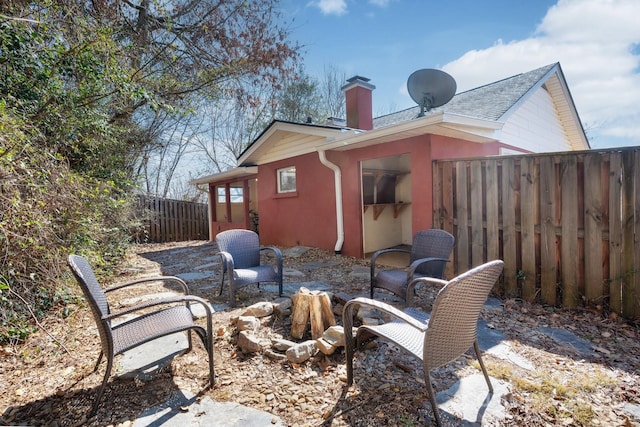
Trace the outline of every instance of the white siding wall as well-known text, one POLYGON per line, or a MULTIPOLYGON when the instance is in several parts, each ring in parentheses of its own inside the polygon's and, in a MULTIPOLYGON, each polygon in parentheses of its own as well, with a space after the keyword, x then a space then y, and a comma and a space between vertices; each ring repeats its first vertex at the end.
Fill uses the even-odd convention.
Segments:
POLYGON ((501 131, 501 142, 528 150, 532 152, 546 152, 567 151, 571 150, 567 137, 552 99, 548 92, 541 87, 515 111, 507 120, 501 131))
POLYGON ((393 218, 393 206, 387 206, 376 220, 373 219, 373 207, 369 207, 364 214, 364 231, 365 241, 364 250, 366 254, 380 249, 387 248, 401 244, 402 226, 401 218, 393 218))

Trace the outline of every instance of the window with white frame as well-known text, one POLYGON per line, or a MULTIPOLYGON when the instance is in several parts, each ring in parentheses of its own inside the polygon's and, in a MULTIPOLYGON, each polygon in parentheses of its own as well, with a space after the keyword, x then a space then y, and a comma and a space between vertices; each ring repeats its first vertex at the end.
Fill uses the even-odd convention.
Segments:
POLYGON ((290 166, 292 167, 282 168, 277 170, 277 189, 278 193, 288 193, 297 191, 296 184, 296 170, 295 166, 290 166))
MULTIPOLYGON (((233 186, 229 188, 230 194, 230 203, 243 203, 243 187, 233 187, 233 186)), ((218 204, 222 204, 226 203, 226 190, 225 186, 218 186, 217 188, 218 204)))

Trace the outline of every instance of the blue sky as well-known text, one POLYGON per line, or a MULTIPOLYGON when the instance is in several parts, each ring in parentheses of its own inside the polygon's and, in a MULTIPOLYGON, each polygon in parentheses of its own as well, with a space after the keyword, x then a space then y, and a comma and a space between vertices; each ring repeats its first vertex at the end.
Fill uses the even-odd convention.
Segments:
POLYGON ((304 45, 304 60, 307 73, 320 79, 326 67, 333 67, 348 77, 358 74, 369 78, 376 88, 373 94, 374 116, 410 107, 414 105, 406 90, 406 80, 413 71, 423 68, 443 69, 455 78, 459 92, 556 62, 560 62, 579 113, 594 148, 640 145, 640 0, 440 0, 281 0, 281 8, 286 18, 292 20, 291 37, 304 45))

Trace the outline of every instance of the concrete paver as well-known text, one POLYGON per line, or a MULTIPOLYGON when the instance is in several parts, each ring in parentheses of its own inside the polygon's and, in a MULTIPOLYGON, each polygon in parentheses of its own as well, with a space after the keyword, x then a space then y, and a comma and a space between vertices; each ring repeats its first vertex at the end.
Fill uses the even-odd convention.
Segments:
POLYGON ((215 402, 207 396, 199 400, 192 393, 182 390, 173 394, 168 401, 161 405, 147 409, 133 422, 133 427, 148 427, 153 426, 174 427, 197 426, 234 427, 269 427, 274 426, 279 427, 284 426, 280 418, 269 413, 235 403, 229 402, 215 402))
POLYGON ((461 378, 450 388, 436 394, 436 401, 439 407, 440 415, 443 420, 449 420, 464 426, 494 425, 498 420, 505 418, 505 409, 501 403, 501 398, 510 392, 509 383, 494 378, 490 378, 494 391, 490 393, 485 379, 482 373, 461 378))

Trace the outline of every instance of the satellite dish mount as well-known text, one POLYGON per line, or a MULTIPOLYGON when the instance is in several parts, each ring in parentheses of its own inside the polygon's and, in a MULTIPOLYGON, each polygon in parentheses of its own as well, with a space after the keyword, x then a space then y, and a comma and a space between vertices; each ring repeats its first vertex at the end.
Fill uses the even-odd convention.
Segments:
POLYGON ((443 71, 435 69, 422 69, 414 72, 410 75, 407 81, 407 88, 411 97, 420 107, 420 112, 417 117, 423 117, 425 113, 433 108, 443 105, 450 101, 455 94, 457 86, 453 77, 443 71))

